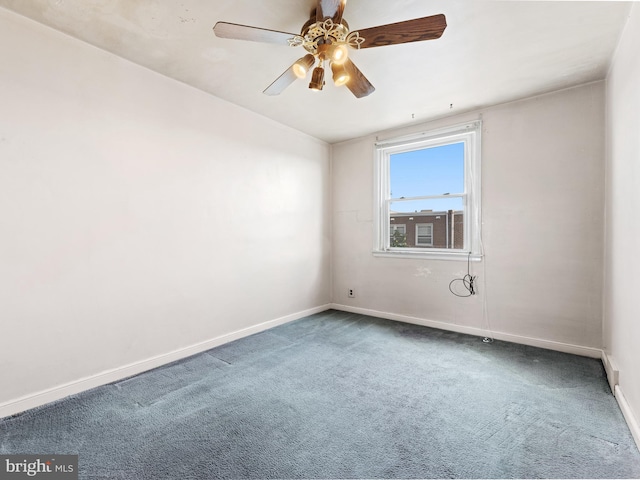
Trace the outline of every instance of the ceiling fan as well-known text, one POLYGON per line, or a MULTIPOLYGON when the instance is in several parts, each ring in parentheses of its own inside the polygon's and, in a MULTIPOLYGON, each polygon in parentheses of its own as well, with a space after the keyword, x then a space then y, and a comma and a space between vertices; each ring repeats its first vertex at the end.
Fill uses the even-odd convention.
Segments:
POLYGON ((334 83, 338 86, 344 85, 359 99, 372 93, 376 89, 349 58, 349 48, 359 49, 436 39, 442 35, 447 25, 445 16, 441 14, 354 31, 350 31, 348 23, 342 18, 347 0, 317 0, 317 5, 310 18, 303 26, 300 34, 295 34, 256 27, 225 22, 217 22, 213 30, 217 37, 271 43, 294 47, 302 46, 307 53, 292 65, 263 92, 268 95, 278 95, 297 79, 303 79, 314 66, 309 87, 313 90, 322 90, 324 85, 325 65, 329 62, 334 83))

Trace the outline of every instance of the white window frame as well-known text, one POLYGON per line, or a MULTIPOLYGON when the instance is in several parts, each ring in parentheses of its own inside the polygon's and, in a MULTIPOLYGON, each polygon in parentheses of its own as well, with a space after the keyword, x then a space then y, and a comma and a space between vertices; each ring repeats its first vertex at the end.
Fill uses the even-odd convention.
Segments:
MULTIPOLYGON (((478 260, 482 259, 481 238, 481 140, 482 120, 465 123, 376 142, 375 150, 374 249, 373 256, 405 258, 426 258, 460 260, 478 260), (390 155, 411 151, 447 145, 455 143, 464 143, 464 192, 444 198, 460 197, 464 207, 464 249, 410 248, 390 248, 390 202, 400 200, 391 197, 390 184, 390 155)), ((442 194, 401 199, 407 201, 443 198, 442 194)))
POLYGON ((433 223, 416 223, 415 226, 415 244, 416 246, 425 247, 432 247, 433 245, 433 223), (431 242, 429 243, 420 243, 418 240, 419 236, 419 227, 422 227, 420 226, 425 226, 429 227, 430 232, 429 235, 430 239, 431 237, 431 242))

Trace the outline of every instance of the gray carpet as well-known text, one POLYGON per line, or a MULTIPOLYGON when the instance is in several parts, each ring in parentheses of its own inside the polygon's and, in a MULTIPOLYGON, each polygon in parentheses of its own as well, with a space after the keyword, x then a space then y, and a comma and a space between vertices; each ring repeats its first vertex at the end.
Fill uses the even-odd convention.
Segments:
POLYGON ((330 310, 211 350, 206 353, 0 421, 0 454, 79 454, 80 479, 336 478, 640 478, 640 455, 605 379, 600 361, 498 341, 488 345, 475 337, 330 310))

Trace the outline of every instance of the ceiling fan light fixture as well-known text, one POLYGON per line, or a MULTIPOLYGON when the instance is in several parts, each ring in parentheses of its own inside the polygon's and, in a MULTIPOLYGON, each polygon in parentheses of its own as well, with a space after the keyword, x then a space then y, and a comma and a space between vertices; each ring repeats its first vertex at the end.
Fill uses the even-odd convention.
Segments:
POLYGON ((351 78, 345 67, 343 65, 339 64, 332 63, 331 68, 332 68, 334 85, 338 86, 342 86, 349 82, 350 78, 351 78))
POLYGON ((331 60, 334 64, 341 65, 345 63, 348 58, 348 50, 347 45, 343 44, 335 45, 331 54, 331 60))
POLYGON ((292 67, 293 71, 297 78, 301 79, 305 78, 310 68, 314 65, 315 61, 315 57, 311 54, 307 54, 295 62, 292 67))
POLYGON ((318 91, 322 91, 324 84, 324 74, 325 74, 323 66, 318 66, 313 70, 312 77, 309 87, 311 90, 318 91))

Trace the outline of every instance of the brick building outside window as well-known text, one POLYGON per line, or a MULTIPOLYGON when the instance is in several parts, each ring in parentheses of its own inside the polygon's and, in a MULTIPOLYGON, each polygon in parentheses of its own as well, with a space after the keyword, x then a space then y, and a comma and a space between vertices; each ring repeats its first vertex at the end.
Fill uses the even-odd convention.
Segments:
POLYGON ((463 212, 454 210, 440 211, 424 211, 410 213, 390 212, 390 243, 391 247, 450 249, 464 249, 464 221, 463 212))

